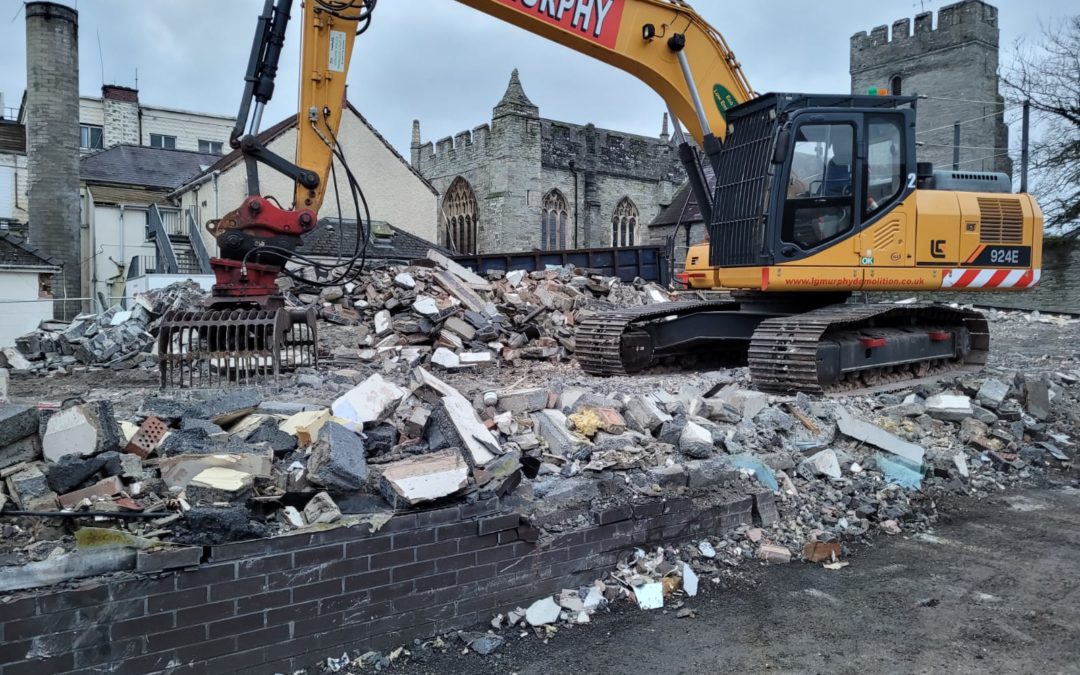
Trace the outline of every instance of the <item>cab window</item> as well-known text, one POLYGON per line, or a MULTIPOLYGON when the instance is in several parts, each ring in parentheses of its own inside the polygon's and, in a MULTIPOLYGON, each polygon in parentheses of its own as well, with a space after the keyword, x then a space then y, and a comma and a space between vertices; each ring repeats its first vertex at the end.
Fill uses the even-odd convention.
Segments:
POLYGON ((788 180, 781 239, 805 249, 810 249, 850 232, 854 225, 854 171, 855 140, 854 127, 848 123, 810 124, 799 126, 794 136, 793 155, 788 180))
POLYGON ((902 160, 902 127, 899 118, 869 118, 867 126, 868 152, 865 179, 865 214, 867 218, 871 217, 896 198, 903 190, 904 167, 902 160))

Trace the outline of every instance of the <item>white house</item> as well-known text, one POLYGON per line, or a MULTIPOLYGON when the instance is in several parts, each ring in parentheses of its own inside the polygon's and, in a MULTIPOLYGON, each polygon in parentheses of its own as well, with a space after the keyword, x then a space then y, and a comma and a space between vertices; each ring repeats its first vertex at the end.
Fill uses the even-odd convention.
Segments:
MULTIPOLYGON (((350 103, 346 105, 338 138, 344 154, 367 200, 371 219, 388 223, 396 228, 429 241, 437 241, 437 217, 438 195, 434 187, 401 156, 350 103)), ((201 225, 239 206, 247 194, 245 165, 240 151, 233 151, 170 195, 201 225)), ((262 131, 258 137, 270 151, 290 159, 295 157, 297 131, 295 115, 262 131)), ((259 166, 260 191, 263 195, 276 197, 286 207, 293 202, 294 184, 290 179, 265 166, 259 166)), ((343 168, 334 160, 341 193, 341 218, 355 221, 356 215, 343 168)), ((320 218, 339 217, 334 185, 330 182, 319 214, 320 218)), ((202 234, 208 250, 215 251, 215 241, 202 227, 202 234)))
POLYGON ((26 223, 28 218, 27 205, 28 170, 26 151, 26 137, 24 125, 13 121, 0 119, 0 228, 13 223, 26 223))
POLYGON ((17 337, 36 329, 41 321, 51 319, 53 315, 51 280, 53 275, 62 272, 58 261, 45 257, 14 235, 0 230, 0 310, 4 319, 0 323, 0 347, 13 346, 17 337))

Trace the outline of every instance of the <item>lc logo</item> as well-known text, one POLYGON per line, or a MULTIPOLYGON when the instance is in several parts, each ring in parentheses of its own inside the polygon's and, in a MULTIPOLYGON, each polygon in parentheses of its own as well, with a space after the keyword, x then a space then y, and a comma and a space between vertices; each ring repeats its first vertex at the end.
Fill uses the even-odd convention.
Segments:
POLYGON ((943 259, 947 256, 944 251, 945 240, 931 240, 931 256, 936 259, 943 259))

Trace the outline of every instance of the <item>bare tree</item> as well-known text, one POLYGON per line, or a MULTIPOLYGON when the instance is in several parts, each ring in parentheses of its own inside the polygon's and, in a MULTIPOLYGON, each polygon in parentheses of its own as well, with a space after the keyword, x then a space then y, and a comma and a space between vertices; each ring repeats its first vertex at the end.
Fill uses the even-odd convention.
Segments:
POLYGON ((1074 16, 1053 27, 1044 27, 1035 45, 1017 42, 1015 61, 1001 74, 1006 96, 1013 104, 1030 100, 1033 129, 1037 128, 1039 133, 1034 134, 1030 149, 1033 184, 1032 192, 1037 195, 1044 212, 1047 225, 1068 229, 1080 221, 1080 16, 1074 16))

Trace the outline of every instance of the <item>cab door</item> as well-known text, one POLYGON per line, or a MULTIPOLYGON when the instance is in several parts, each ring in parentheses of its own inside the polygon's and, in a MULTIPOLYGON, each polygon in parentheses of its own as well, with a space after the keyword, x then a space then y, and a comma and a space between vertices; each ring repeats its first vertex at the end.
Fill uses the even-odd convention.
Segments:
POLYGON ((858 206, 862 212, 863 228, 857 240, 856 250, 863 266, 880 267, 902 267, 913 265, 915 249, 914 217, 909 217, 903 198, 915 184, 914 163, 907 157, 906 120, 904 114, 894 113, 869 113, 865 115, 866 144, 861 178, 863 199, 858 206))

